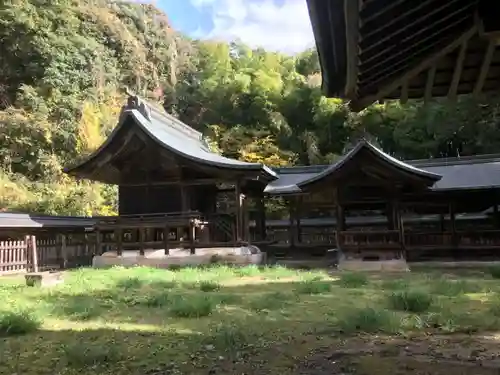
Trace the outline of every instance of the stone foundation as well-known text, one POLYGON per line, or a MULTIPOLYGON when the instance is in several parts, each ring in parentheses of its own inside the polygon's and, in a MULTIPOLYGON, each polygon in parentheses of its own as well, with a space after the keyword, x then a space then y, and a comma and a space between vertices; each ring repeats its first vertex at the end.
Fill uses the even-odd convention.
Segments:
POLYGON ((48 287, 57 285, 63 282, 63 278, 61 272, 40 272, 36 273, 29 273, 25 275, 26 286, 48 287))
POLYGON ((371 249, 369 250, 347 251, 338 253, 338 262, 337 267, 340 270, 355 271, 379 271, 402 272, 407 272, 409 269, 407 262, 400 250, 375 250, 371 249))
POLYGON ((405 259, 399 259, 385 260, 373 261, 354 259, 340 259, 337 267, 339 270, 352 271, 378 271, 401 272, 408 272, 409 268, 407 263, 405 259))
POLYGON ((266 263, 266 254, 262 252, 255 246, 249 244, 249 246, 225 248, 208 248, 196 249, 196 254, 191 255, 189 249, 170 249, 169 255, 165 255, 163 249, 157 250, 145 250, 145 254, 141 256, 138 251, 123 251, 122 255, 118 256, 116 251, 109 251, 100 256, 93 257, 93 267, 97 268, 117 266, 124 266, 128 267, 139 266, 143 266, 161 268, 168 268, 172 266, 192 266, 210 264, 226 264, 239 265, 262 264, 266 263))

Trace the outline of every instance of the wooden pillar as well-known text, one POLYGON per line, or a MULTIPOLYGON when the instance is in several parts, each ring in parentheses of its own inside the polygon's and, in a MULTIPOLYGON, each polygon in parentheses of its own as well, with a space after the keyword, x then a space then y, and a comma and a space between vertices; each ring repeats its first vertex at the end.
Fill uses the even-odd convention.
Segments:
POLYGON ((84 234, 84 252, 83 257, 84 259, 88 256, 90 255, 89 246, 89 238, 88 234, 84 234))
POLYGON ((115 234, 114 232, 116 245, 117 252, 117 256, 122 256, 123 250, 123 233, 122 228, 118 226, 115 230, 115 234))
POLYGON ((440 228, 440 232, 443 233, 446 231, 446 227, 445 216, 444 214, 440 214, 439 217, 440 228))
POLYGON ((401 205, 399 200, 396 199, 391 202, 393 217, 393 226, 391 230, 397 229, 398 231, 399 242, 401 249, 401 257, 407 258, 405 242, 405 238, 404 229, 401 211, 401 205))
MULTIPOLYGON (((186 186, 181 182, 179 185, 180 196, 181 204, 181 212, 185 213, 185 212, 189 211, 188 206, 188 201, 187 197, 186 186)), ((181 243, 181 247, 182 245, 182 239, 184 236, 185 227, 177 227, 176 229, 176 233, 177 241, 181 243)))
POLYGON ((289 215, 289 226, 288 230, 289 238, 289 243, 290 247, 295 247, 295 237, 296 239, 295 232, 295 197, 291 197, 288 201, 289 215))
POLYGON ((498 205, 496 197, 496 193, 495 196, 493 208, 493 214, 494 228, 497 229, 500 227, 500 221, 498 209, 498 205))
POLYGON ((95 255, 99 255, 98 256, 102 255, 102 251, 101 234, 100 230, 97 227, 95 231, 96 239, 96 244, 95 255))
POLYGON ((66 236, 63 234, 61 234, 56 236, 57 255, 57 259, 59 264, 60 269, 66 269, 67 267, 67 253, 66 240, 66 236))
POLYGON ((164 253, 165 255, 169 255, 169 235, 170 231, 168 225, 164 225, 166 226, 163 229, 163 235, 164 253))
POLYGON ((190 196, 188 188, 189 187, 181 183, 180 187, 181 191, 181 208, 182 212, 185 212, 190 211, 191 206, 190 203, 190 196))
POLYGON ((449 210, 451 231, 452 245, 454 248, 458 246, 457 238, 456 233, 456 222, 455 218, 456 214, 455 202, 450 202, 449 206, 449 210))
POLYGON ((342 242, 341 232, 345 232, 345 216, 344 209, 341 203, 339 202, 338 201, 336 208, 337 231, 337 242, 339 247, 341 247, 343 243, 342 242))
POLYGON ((244 195, 242 195, 242 218, 243 234, 242 239, 247 242, 250 242, 250 221, 249 216, 248 201, 248 197, 244 195))
POLYGON ((295 214, 296 224, 296 230, 297 242, 298 244, 302 243, 302 230, 301 226, 302 206, 302 196, 298 196, 297 198, 297 202, 295 214))
POLYGON ((266 219, 265 202, 264 197, 262 192, 257 198, 256 204, 257 212, 256 228, 258 233, 258 239, 261 241, 265 241, 267 237, 266 232, 267 229, 266 224, 266 219))
POLYGON ((194 255, 196 252, 195 244, 196 234, 196 226, 194 220, 190 220, 189 231, 190 247, 190 251, 191 255, 194 255))
POLYGON ((141 227, 139 229, 139 254, 140 256, 144 256, 145 254, 145 248, 144 244, 145 240, 145 229, 147 228, 141 227))
POLYGON ((36 236, 32 235, 27 237, 29 249, 31 253, 30 255, 31 259, 31 272, 35 272, 35 273, 39 271, 38 262, 38 257, 36 240, 36 236))
POLYGON ((335 189, 336 212, 336 232, 337 246, 340 250, 342 247, 343 243, 341 235, 341 232, 345 231, 345 214, 343 205, 342 205, 340 193, 338 189, 335 189))
POLYGON ((67 243, 67 239, 66 234, 62 234, 61 237, 61 246, 62 264, 62 268, 65 269, 68 267, 68 258, 67 243))
POLYGON ((236 235, 235 242, 238 243, 242 241, 242 211, 241 182, 238 180, 235 185, 235 211, 236 231, 236 235))

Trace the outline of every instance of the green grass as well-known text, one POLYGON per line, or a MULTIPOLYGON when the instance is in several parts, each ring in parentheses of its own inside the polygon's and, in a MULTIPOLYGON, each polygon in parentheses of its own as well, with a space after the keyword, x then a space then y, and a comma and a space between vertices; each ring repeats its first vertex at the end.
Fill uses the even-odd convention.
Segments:
POLYGON ((210 367, 221 373, 252 373, 253 365, 272 373, 287 373, 294 358, 302 358, 315 348, 336 344, 359 334, 388 334, 492 331, 500 325, 500 285, 489 270, 467 274, 416 272, 402 275, 351 273, 340 272, 330 275, 323 271, 290 269, 283 267, 228 267, 221 264, 202 268, 190 267, 172 270, 163 270, 140 267, 127 269, 118 267, 105 270, 82 269, 66 272, 64 283, 51 288, 25 287, 22 278, 0 280, 0 373, 58 374, 65 375, 190 373, 205 375, 210 367))
POLYGON ((429 310, 432 304, 433 300, 433 296, 427 292, 421 291, 404 290, 395 292, 389 295, 388 301, 391 308, 398 311, 402 311, 416 313, 421 313, 429 310))
POLYGON ((362 287, 368 284, 369 281, 367 275, 363 273, 342 273, 339 282, 342 287, 347 288, 357 288, 362 287))

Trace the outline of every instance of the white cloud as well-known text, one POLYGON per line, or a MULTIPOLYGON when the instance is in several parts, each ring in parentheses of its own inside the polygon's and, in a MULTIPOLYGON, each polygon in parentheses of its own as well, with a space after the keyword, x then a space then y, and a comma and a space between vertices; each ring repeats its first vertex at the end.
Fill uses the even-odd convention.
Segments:
POLYGON ((274 0, 190 0, 192 5, 204 12, 211 15, 214 26, 212 30, 204 30, 198 29, 193 37, 228 40, 226 41, 239 40, 253 47, 262 47, 268 50, 280 51, 288 53, 296 53, 313 46, 314 42, 307 6, 305 0, 284 0, 284 4, 280 6, 276 5, 274 0))

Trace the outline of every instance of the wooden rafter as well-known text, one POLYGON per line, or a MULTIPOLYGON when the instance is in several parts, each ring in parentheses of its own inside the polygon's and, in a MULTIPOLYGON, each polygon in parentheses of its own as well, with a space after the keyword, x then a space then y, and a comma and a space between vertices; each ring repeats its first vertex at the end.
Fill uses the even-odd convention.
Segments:
POLYGON ((462 73, 464 62, 468 44, 468 38, 462 42, 460 47, 458 56, 456 60, 452 80, 449 87, 448 96, 452 100, 456 99, 459 84, 462 73))
POLYGON ((434 84, 434 83, 437 67, 436 63, 428 70, 425 88, 424 101, 427 102, 432 98, 432 91, 434 84))
POLYGON ((397 89, 401 85, 403 81, 411 79, 426 69, 432 66, 440 59, 455 49, 465 41, 470 39, 477 31, 476 25, 471 27, 455 40, 443 48, 437 51, 423 60, 413 68, 402 74, 391 82, 379 88, 376 93, 351 102, 351 106, 353 110, 358 110, 365 107, 379 99, 386 96, 397 89))
POLYGON ((487 48, 485 52, 480 70, 473 92, 473 96, 478 96, 482 91, 484 84, 486 78, 489 70, 492 58, 496 48, 496 44, 495 40, 491 39, 488 44, 487 48))
MULTIPOLYGON (((467 20, 470 16, 467 14, 462 15, 464 16, 448 22, 448 19, 453 19, 453 16, 462 11, 462 10, 451 13, 438 22, 444 26, 429 34, 428 30, 423 29, 412 35, 404 41, 408 43, 410 38, 417 38, 417 43, 410 43, 406 46, 398 49, 396 53, 391 54, 388 58, 381 61, 375 64, 370 65, 368 69, 363 69, 363 74, 366 74, 374 70, 379 76, 384 72, 393 72, 394 68, 390 60, 398 60, 397 58, 404 55, 402 61, 406 61, 411 60, 413 54, 414 55, 435 47, 436 40, 439 36, 446 35, 445 31, 453 28, 467 20), (426 46, 417 50, 416 53, 410 54, 411 50, 420 45, 426 46), (418 40, 418 35, 426 35, 418 40), (380 68, 381 64, 384 68, 380 68)), ((385 48, 369 58, 370 59, 363 60, 363 64, 367 64, 376 57, 383 56, 386 51, 385 48)))
POLYGON ((96 161, 96 168, 98 169, 111 162, 111 160, 115 158, 120 154, 126 150, 128 146, 130 141, 131 141, 135 134, 135 132, 128 132, 125 137, 121 140, 120 145, 116 150, 108 152, 105 157, 100 160, 98 158, 96 161))
MULTIPOLYGON (((363 19, 361 25, 365 24, 374 19, 378 17, 384 13, 389 11, 393 8, 397 6, 406 1, 407 0, 394 0, 387 5, 387 6, 382 8, 378 11, 371 14, 363 19)), ((365 7, 370 4, 366 2, 362 6, 365 7)))
POLYGON ((351 95, 355 95, 357 91, 358 71, 358 65, 359 49, 358 45, 359 39, 358 37, 359 33, 359 17, 360 1, 354 0, 344 2, 344 11, 346 23, 345 27, 347 36, 346 45, 347 55, 351 57, 348 59, 345 92, 351 95))
MULTIPOLYGON (((427 1, 422 1, 415 7, 411 8, 400 16, 385 24, 382 27, 364 35, 363 34, 363 39, 366 39, 387 28, 404 18, 409 16, 413 13, 436 2, 433 0, 425 0, 427 1)), ((384 37, 378 38, 376 42, 368 46, 363 50, 366 51, 372 49, 385 42, 396 35, 401 34, 409 28, 424 20, 421 18, 415 18, 410 22, 406 23, 403 27, 399 28, 396 32, 392 33, 387 33, 384 37)), ((459 0, 450 0, 452 1, 443 2, 441 6, 436 6, 426 15, 426 19, 427 18, 440 11, 448 7, 452 3, 459 0)))

